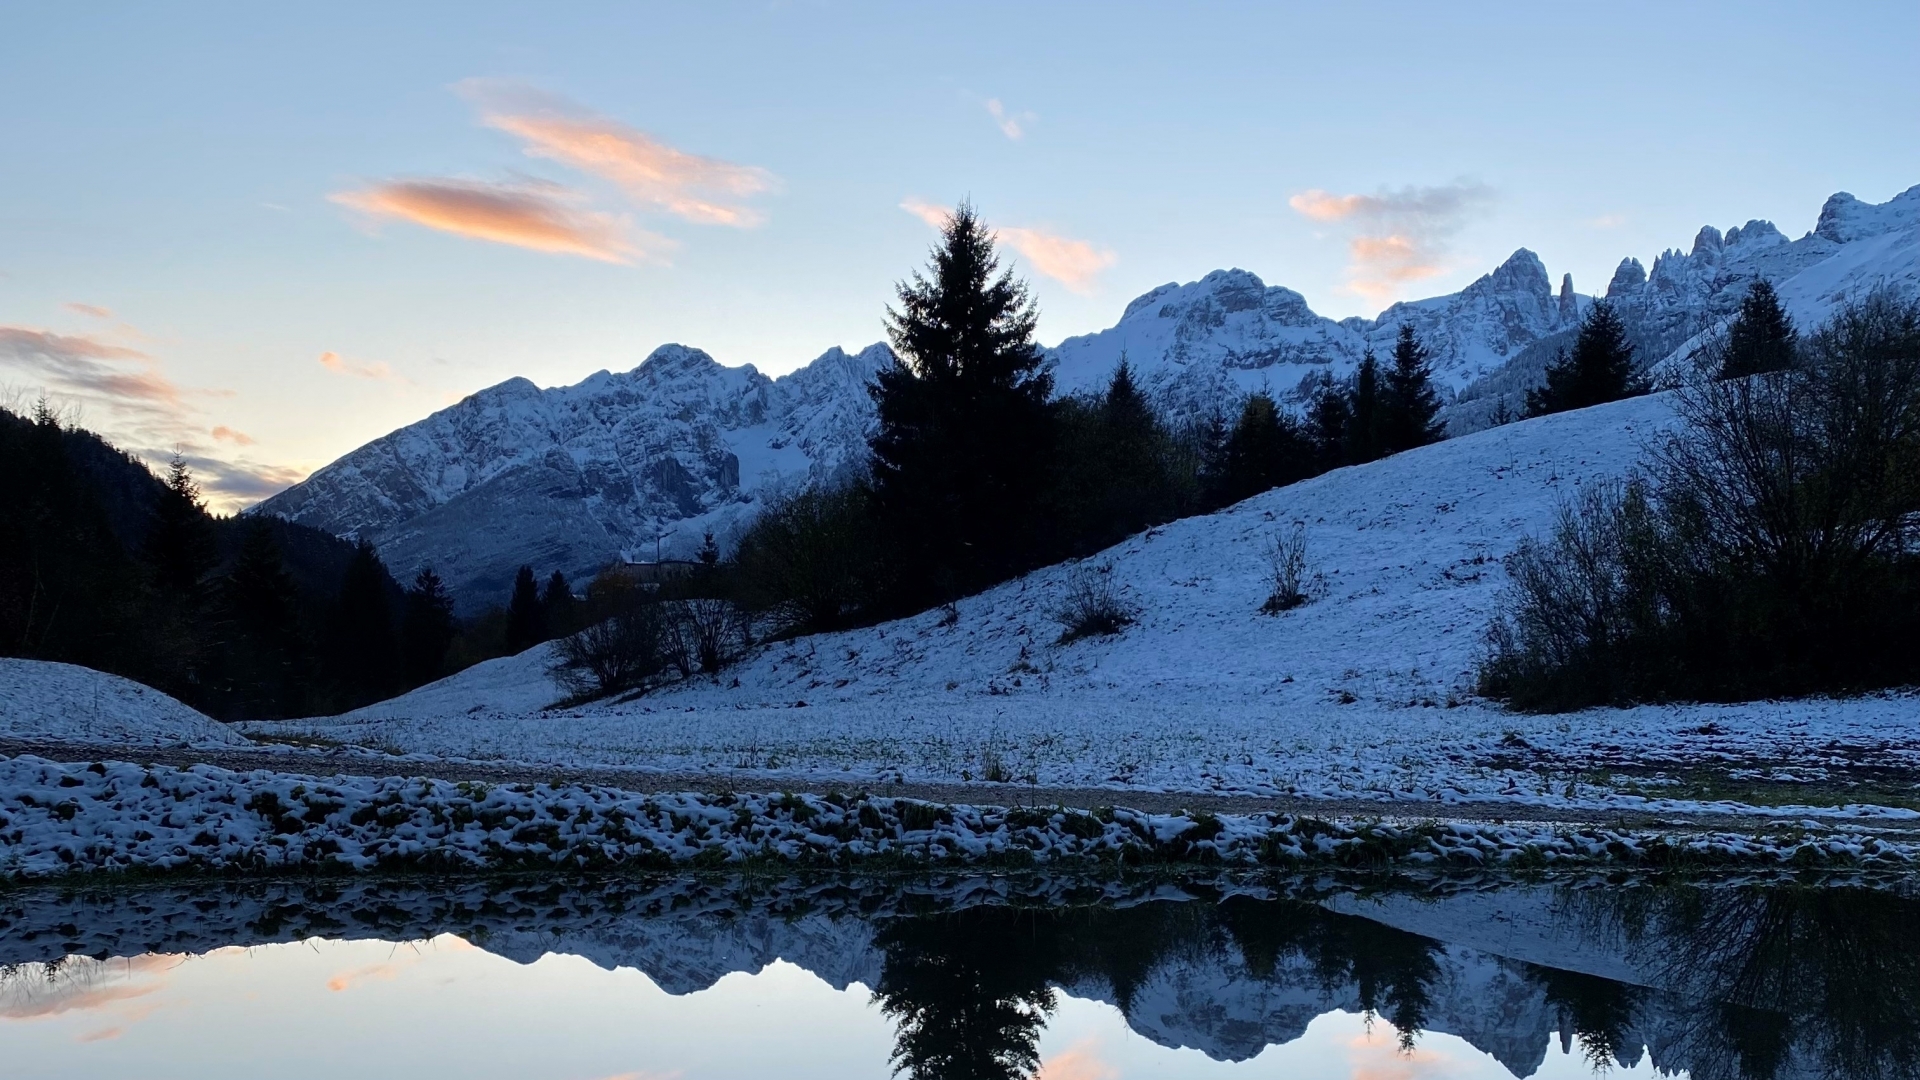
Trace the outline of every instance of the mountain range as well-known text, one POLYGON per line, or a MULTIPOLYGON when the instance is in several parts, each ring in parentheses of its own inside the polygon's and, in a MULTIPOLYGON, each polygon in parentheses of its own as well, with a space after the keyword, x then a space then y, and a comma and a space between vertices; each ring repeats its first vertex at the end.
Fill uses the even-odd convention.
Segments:
MULTIPOLYGON (((893 356, 883 343, 850 353, 836 347, 790 374, 771 379, 751 366, 727 367, 699 349, 669 343, 623 374, 602 370, 571 386, 541 389, 525 378, 510 379, 354 450, 252 510, 372 542, 401 579, 433 565, 466 611, 503 600, 514 571, 524 562, 584 579, 613 560, 688 556, 710 531, 724 543, 770 496, 810 484, 831 483, 861 469, 874 410, 866 387, 893 356)), ((1113 328, 1067 339, 1047 350, 1061 394, 1098 391, 1123 355, 1155 399, 1175 418, 1202 415, 1257 389, 1297 404, 1325 381, 1347 378, 1368 348, 1385 355, 1401 325, 1410 323, 1432 351, 1450 434, 1476 431, 1517 406, 1592 303, 1564 274, 1556 290, 1540 257, 1524 248, 1457 293, 1393 305, 1374 319, 1331 319, 1314 313, 1302 295, 1240 269, 1217 270, 1194 282, 1161 285, 1130 302, 1113 328)), ((1752 281, 1768 278, 1801 328, 1817 326, 1837 304, 1881 286, 1920 295, 1920 185, 1879 205, 1840 192, 1826 200, 1813 230, 1793 241, 1768 221, 1699 230, 1689 251, 1666 250, 1648 271, 1636 258, 1622 260, 1604 294, 1621 312, 1646 366, 1673 369, 1734 311, 1752 281)))

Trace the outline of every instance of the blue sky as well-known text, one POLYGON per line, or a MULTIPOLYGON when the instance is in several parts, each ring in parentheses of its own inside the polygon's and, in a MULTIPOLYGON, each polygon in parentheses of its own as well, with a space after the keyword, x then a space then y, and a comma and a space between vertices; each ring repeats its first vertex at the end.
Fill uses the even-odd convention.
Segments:
POLYGON ((189 449, 227 505, 249 500, 471 391, 518 374, 547 386, 635 365, 658 344, 676 340, 778 374, 832 347, 875 342, 892 283, 919 265, 932 238, 924 213, 970 196, 1008 242, 1042 303, 1044 342, 1113 324, 1128 299, 1158 284, 1237 265, 1302 292, 1318 312, 1373 315, 1389 301, 1453 291, 1525 245, 1586 292, 1601 289, 1619 259, 1687 245, 1700 226, 1766 218, 1798 236, 1836 189, 1878 202, 1920 181, 1920 4, 1212 4, 188 5, 0 4, 0 384, 29 397, 45 386, 134 450, 189 449))

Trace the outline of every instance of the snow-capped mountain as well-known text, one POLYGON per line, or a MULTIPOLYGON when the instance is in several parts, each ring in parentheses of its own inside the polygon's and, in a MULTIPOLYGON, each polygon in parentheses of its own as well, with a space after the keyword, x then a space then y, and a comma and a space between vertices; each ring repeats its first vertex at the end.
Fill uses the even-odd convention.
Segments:
MULTIPOLYGON (((850 355, 836 347, 792 374, 773 380, 749 366, 726 368, 698 349, 667 344, 627 373, 598 372, 577 385, 541 390, 525 379, 511 379, 354 451, 257 508, 329 530, 368 538, 399 576, 432 564, 465 607, 499 601, 519 564, 586 577, 619 556, 688 555, 710 530, 723 542, 775 492, 831 479, 861 467, 874 412, 866 386, 892 355, 880 344, 850 355)), ((1175 416, 1197 416, 1260 389, 1297 404, 1322 380, 1346 378, 1369 347, 1385 356, 1401 324, 1411 324, 1433 353, 1436 377, 1456 398, 1445 415, 1456 434, 1484 427, 1502 404, 1517 413, 1521 398, 1591 304, 1564 275, 1556 292, 1541 258, 1524 248, 1458 293, 1392 305, 1376 319, 1331 319, 1314 313, 1302 295, 1239 269, 1214 271, 1194 283, 1161 285, 1131 302, 1111 329, 1067 339, 1048 351, 1061 394, 1098 391, 1124 354, 1150 393, 1175 416)), ((1690 251, 1663 252, 1648 273, 1637 259, 1624 259, 1605 292, 1625 318, 1645 361, 1675 362, 1723 322, 1756 278, 1769 278, 1802 328, 1817 326, 1838 303, 1880 286, 1920 294, 1920 185, 1881 205, 1866 204, 1843 192, 1828 199, 1812 232, 1791 242, 1768 221, 1700 230, 1690 251)))
POLYGON ((892 354, 880 344, 851 355, 836 347, 792 374, 773 380, 750 366, 725 367, 698 349, 666 344, 629 373, 598 372, 575 385, 542 390, 522 377, 497 384, 346 455, 256 509, 371 541, 398 576, 431 564, 464 605, 505 597, 514 570, 524 562, 585 578, 623 554, 652 559, 658 537, 667 553, 689 555, 708 529, 723 537, 771 490, 827 481, 856 464, 873 412, 865 387, 892 354))

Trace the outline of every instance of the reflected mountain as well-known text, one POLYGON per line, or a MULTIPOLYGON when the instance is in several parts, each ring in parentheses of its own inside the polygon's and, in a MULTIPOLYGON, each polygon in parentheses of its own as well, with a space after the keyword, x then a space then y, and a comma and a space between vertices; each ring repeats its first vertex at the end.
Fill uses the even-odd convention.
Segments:
POLYGON ((1642 1062, 1701 1080, 1920 1077, 1920 907, 1907 882, 1690 884, 1587 880, 1527 885, 1449 882, 1445 887, 1237 879, 1134 883, 1034 876, 884 881, 737 878, 544 881, 254 881, 102 891, 46 889, 0 896, 0 988, 32 982, 42 996, 62 970, 83 979, 88 961, 327 937, 405 941, 451 933, 521 963, 549 953, 575 954, 605 968, 638 968, 669 994, 691 993, 783 958, 841 990, 860 983, 896 1028, 892 1066, 915 1080, 1025 1080, 1037 1075, 1039 1039, 1062 994, 1113 1003, 1134 1030, 1155 1042, 1234 1062, 1299 1038, 1316 1017, 1339 1010, 1388 1020, 1409 1050, 1429 1031, 1459 1036, 1523 1078, 1539 1070, 1555 1040, 1598 1070, 1642 1062))

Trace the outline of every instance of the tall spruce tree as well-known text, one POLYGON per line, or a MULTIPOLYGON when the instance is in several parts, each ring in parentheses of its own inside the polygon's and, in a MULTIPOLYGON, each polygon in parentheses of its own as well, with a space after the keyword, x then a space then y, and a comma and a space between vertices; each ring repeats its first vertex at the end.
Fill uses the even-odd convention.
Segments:
POLYGON ((911 608, 947 600, 1003 579, 1033 563, 1040 534, 1040 496, 1049 480, 1056 426, 1049 402, 1053 383, 1033 338, 1038 312, 1025 285, 1000 269, 992 235, 969 204, 962 204, 948 220, 928 271, 897 287, 898 309, 888 308, 887 326, 897 363, 880 372, 872 390, 879 425, 870 442, 873 500, 884 536, 900 563, 894 607, 911 608))
POLYGON ((549 639, 544 609, 540 599, 536 577, 531 565, 524 565, 517 571, 507 610, 505 644, 509 654, 517 654, 549 639))
POLYGON ((250 523, 233 565, 221 586, 222 613, 216 691, 226 718, 268 719, 305 714, 311 696, 311 644, 303 628, 298 591, 267 521, 250 523))
MULTIPOLYGON (((546 583, 541 598, 546 632, 553 637, 567 636, 579 630, 576 608, 578 603, 573 594, 571 586, 561 571, 555 570, 546 583)), ((711 575, 718 566, 718 551, 710 532, 706 544, 699 550, 702 575, 711 575)))
POLYGON ((1315 392, 1308 410, 1307 435, 1313 446, 1318 470, 1323 471, 1338 467, 1344 462, 1348 428, 1351 421, 1351 412, 1347 396, 1334 384, 1326 382, 1315 392))
POLYGON ((1789 369, 1794 365, 1798 340, 1795 326, 1782 307, 1769 281, 1758 278, 1749 288, 1734 318, 1729 325, 1721 359, 1720 378, 1727 379, 1789 369))
POLYGON ((1270 394, 1259 392, 1249 396, 1227 440, 1224 475, 1220 499, 1222 505, 1233 503, 1278 486, 1296 481, 1314 472, 1312 447, 1293 419, 1282 412, 1270 394))
POLYGON ((1383 455, 1381 432, 1384 406, 1378 362, 1372 349, 1368 347, 1353 377, 1347 393, 1347 421, 1344 433, 1344 459, 1349 463, 1362 463, 1375 460, 1383 455))
POLYGON ((1100 546, 1175 516, 1179 493, 1171 468, 1171 438, 1155 409, 1138 387, 1124 354, 1110 379, 1098 414, 1100 466, 1106 486, 1105 511, 1108 526, 1100 546))
POLYGON ((1411 325, 1402 323, 1393 354, 1393 365, 1386 373, 1383 391, 1380 428, 1382 451, 1389 454, 1437 442, 1443 437, 1444 425, 1436 419, 1440 406, 1439 397, 1433 386, 1429 352, 1419 341, 1411 325))
POLYGON ((362 539, 348 560, 331 614, 327 655, 333 687, 344 696, 347 707, 357 707, 395 694, 401 671, 401 659, 388 592, 390 577, 373 546, 362 539))
POLYGON ((1625 326, 1611 303, 1601 299, 1593 304, 1580 327, 1571 354, 1564 352, 1547 368, 1545 386, 1527 392, 1527 415, 1534 416, 1584 408, 1645 392, 1645 387, 1634 368, 1634 348, 1627 335, 1625 326))
POLYGON ((212 521, 206 512, 200 490, 185 459, 177 452, 170 460, 162 494, 156 499, 143 553, 157 588, 164 594, 198 606, 206 580, 218 561, 212 521))
POLYGON ((445 674, 446 657, 456 631, 452 600, 439 576, 429 567, 420 571, 406 592, 401 623, 401 637, 405 679, 408 686, 418 686, 436 680, 445 674))

